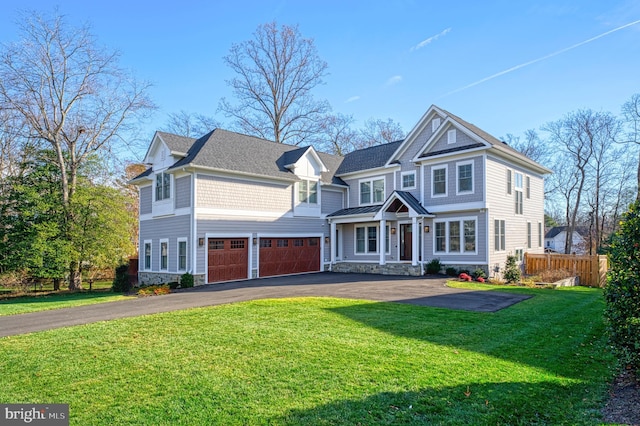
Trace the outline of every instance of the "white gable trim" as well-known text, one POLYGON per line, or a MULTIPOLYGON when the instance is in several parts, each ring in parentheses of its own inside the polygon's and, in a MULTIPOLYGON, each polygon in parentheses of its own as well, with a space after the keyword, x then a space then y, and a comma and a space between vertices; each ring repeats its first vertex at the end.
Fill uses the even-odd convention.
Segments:
MULTIPOLYGON (((430 122, 434 115, 438 115, 443 118, 448 117, 441 109, 434 105, 431 105, 418 122, 409 133, 403 142, 393 155, 390 158, 387 163, 388 166, 395 161, 397 161, 408 148, 413 143, 417 137, 430 122)), ((439 127, 438 130, 442 129, 444 122, 442 122, 439 127)))
MULTIPOLYGON (((449 117, 447 117, 437 130, 426 142, 422 148, 418 150, 416 155, 411 161, 418 163, 425 160, 425 158, 419 158, 427 151, 442 137, 448 132, 453 129, 455 129, 463 133, 473 140, 484 145, 484 147, 473 148, 472 151, 490 148, 492 145, 488 142, 476 134, 472 132, 449 117)), ((471 150, 467 151, 459 151, 450 154, 458 154, 462 152, 470 152, 471 150)))

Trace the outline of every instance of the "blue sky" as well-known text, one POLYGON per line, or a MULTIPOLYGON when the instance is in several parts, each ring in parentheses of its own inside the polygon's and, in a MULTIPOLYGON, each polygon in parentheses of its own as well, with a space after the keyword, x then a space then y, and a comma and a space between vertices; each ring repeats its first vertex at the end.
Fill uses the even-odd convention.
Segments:
POLYGON ((167 122, 167 113, 185 111, 214 116, 221 96, 232 97, 225 80, 233 76, 222 60, 232 43, 250 39, 257 26, 274 20, 280 24, 297 25, 303 35, 314 39, 320 56, 329 64, 327 83, 315 92, 315 97, 328 99, 336 113, 352 114, 360 126, 368 118, 394 119, 408 132, 432 103, 446 109, 500 138, 508 133, 519 135, 582 107, 619 113, 621 105, 640 89, 640 2, 627 0, 481 1, 327 1, 206 1, 184 0, 179 2, 62 0, 57 3, 43 0, 4 0, 0 6, 0 43, 17 39, 17 10, 28 9, 51 12, 55 3, 71 24, 89 23, 101 43, 121 52, 121 65, 132 69, 138 78, 153 82, 151 94, 159 109, 145 131, 150 141, 154 130, 167 122))

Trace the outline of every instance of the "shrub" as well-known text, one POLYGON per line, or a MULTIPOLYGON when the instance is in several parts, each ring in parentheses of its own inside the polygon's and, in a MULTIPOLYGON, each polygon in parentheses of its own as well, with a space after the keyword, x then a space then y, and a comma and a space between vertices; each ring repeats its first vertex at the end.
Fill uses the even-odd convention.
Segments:
POLYGON ((638 279, 640 275, 640 203, 637 199, 630 207, 629 211, 623 216, 620 229, 616 234, 611 245, 608 279, 604 289, 604 294, 606 303, 605 316, 607 321, 609 338, 614 353, 622 365, 634 370, 636 374, 640 373, 640 285, 638 279))
POLYGON ((168 285, 171 290, 176 289, 180 286, 179 282, 175 281, 171 282, 169 282, 168 285))
POLYGON ((452 277, 457 275, 457 271, 456 268, 451 267, 447 267, 445 271, 446 271, 446 275, 451 276, 453 276, 452 277))
POLYGON ((153 285, 145 287, 140 288, 137 293, 140 296, 144 296, 161 295, 170 293, 170 287, 166 284, 161 285, 153 285))
POLYGON ((503 277, 508 284, 516 284, 520 282, 521 276, 521 272, 516 262, 516 257, 510 254, 507 258, 504 272, 503 277))
POLYGON ((470 282, 472 281, 472 277, 466 273, 462 273, 459 275, 459 279, 470 282))
POLYGON ((474 279, 475 277, 476 281, 478 278, 483 278, 483 279, 487 278, 487 276, 484 270, 485 269, 480 268, 476 268, 472 274, 471 274, 474 279))
POLYGON ((427 274, 438 274, 440 271, 442 267, 440 260, 437 258, 435 258, 428 263, 426 269, 427 274))
POLYGON ((194 278, 192 274, 188 272, 184 274, 183 274, 180 279, 180 286, 183 288, 189 288, 194 286, 194 278))
POLYGON ((124 263, 119 266, 115 269, 115 274, 114 279, 112 285, 112 291, 117 292, 125 293, 131 291, 132 285, 130 282, 128 274, 128 263, 124 263))
POLYGON ((484 283, 485 281, 486 280, 482 277, 477 277, 476 280, 481 283, 484 283))

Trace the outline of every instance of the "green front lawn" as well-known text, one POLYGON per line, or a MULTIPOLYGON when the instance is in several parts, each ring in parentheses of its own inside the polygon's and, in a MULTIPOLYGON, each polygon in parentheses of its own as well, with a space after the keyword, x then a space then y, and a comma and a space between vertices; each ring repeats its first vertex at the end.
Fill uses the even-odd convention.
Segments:
POLYGON ((47 310, 71 307, 123 300, 131 297, 109 292, 88 292, 58 293, 35 296, 26 296, 14 297, 6 299, 0 299, 0 316, 19 314, 47 310))
POLYGON ((598 424, 599 411, 607 395, 607 382, 613 376, 613 359, 606 352, 602 318, 603 302, 601 290, 580 288, 545 290, 503 288, 536 296, 493 315, 398 304, 326 298, 263 300, 144 316, 0 339, 0 402, 70 403, 71 425, 233 425, 256 424, 309 425, 434 424, 467 425, 598 424))

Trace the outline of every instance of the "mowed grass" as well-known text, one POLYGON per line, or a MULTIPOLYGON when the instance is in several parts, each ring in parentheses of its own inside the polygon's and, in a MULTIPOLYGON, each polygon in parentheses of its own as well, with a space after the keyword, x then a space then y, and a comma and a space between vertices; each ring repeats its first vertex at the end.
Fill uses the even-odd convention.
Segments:
POLYGON ((70 403, 71 425, 370 425, 375 424, 518 425, 599 424, 599 412, 607 395, 607 383, 613 375, 613 359, 607 354, 602 321, 603 300, 601 290, 581 288, 555 290, 501 289, 530 294, 532 298, 496 313, 475 313, 400 304, 325 298, 263 300, 124 319, 0 339, 0 402, 70 403))
POLYGON ((27 296, 13 297, 5 299, 0 299, 0 316, 11 315, 33 312, 94 304, 123 300, 132 297, 110 292, 101 291, 99 292, 78 292, 70 293, 50 294, 34 296, 27 296))

